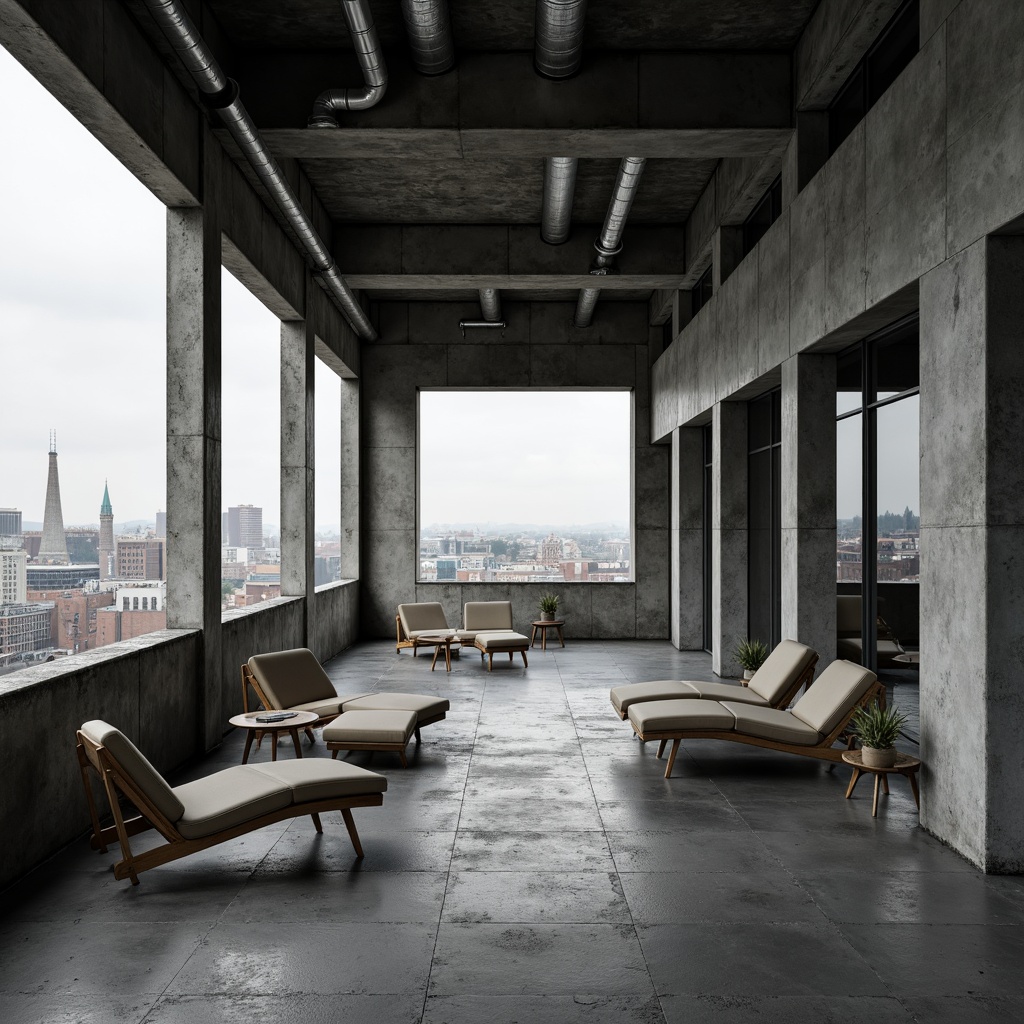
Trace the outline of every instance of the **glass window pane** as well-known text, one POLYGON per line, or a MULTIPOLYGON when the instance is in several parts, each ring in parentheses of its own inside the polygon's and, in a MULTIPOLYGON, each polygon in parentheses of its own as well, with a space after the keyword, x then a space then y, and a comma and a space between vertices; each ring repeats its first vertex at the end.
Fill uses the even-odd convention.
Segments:
POLYGON ((862 119, 866 111, 865 82, 864 67, 859 65, 829 109, 829 153, 834 153, 862 119))
POLYGON ((837 414, 860 408, 862 404, 862 347, 859 342, 856 347, 839 355, 837 359, 837 414))
POLYGON ((836 424, 837 442, 836 464, 837 474, 836 514, 837 520, 837 582, 862 582, 862 556, 861 545, 862 521, 862 415, 856 415, 840 421, 836 424))
POLYGON ((341 379, 329 366, 316 357, 314 361, 315 371, 315 528, 314 561, 315 585, 319 586, 339 580, 341 576, 340 525, 341 493, 341 379))
POLYGON ((753 451, 770 446, 772 440, 772 394, 748 402, 748 451, 753 451))
POLYGON ((887 335, 871 346, 876 392, 876 399, 883 399, 903 392, 919 385, 919 321, 915 318, 896 331, 887 335))

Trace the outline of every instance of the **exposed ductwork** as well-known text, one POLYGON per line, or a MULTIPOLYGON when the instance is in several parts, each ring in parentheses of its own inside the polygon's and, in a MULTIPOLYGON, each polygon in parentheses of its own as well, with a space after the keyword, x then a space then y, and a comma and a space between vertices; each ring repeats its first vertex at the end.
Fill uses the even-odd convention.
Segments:
POLYGON ((586 0, 537 0, 535 20, 535 68, 539 74, 552 79, 562 79, 574 75, 579 69, 582 60, 584 27, 586 12, 586 0))
POLYGON ((562 244, 569 239, 573 200, 578 162, 576 157, 548 157, 545 161, 544 188, 542 206, 541 239, 545 242, 552 245, 562 244))
POLYGON ((417 71, 425 75, 440 75, 450 70, 455 64, 455 51, 447 0, 402 0, 401 6, 414 65, 417 71))
POLYGON ((179 0, 145 0, 146 5, 162 33, 185 65, 208 106, 216 111, 262 184, 299 240, 300 246, 316 272, 317 281, 334 299, 356 332, 365 340, 376 340, 377 333, 338 270, 334 261, 240 100, 237 85, 224 74, 195 27, 179 0))
POLYGON ((375 106, 383 97, 387 88, 388 78, 382 51, 367 0, 340 0, 343 12, 352 40, 365 83, 362 88, 330 89, 320 94, 314 102, 313 110, 307 125, 313 128, 338 128, 335 114, 339 111, 363 110, 375 106))
POLYGON ((481 288, 479 291, 480 305, 483 319, 487 321, 493 322, 502 320, 501 311, 500 293, 498 289, 492 288, 481 288))
MULTIPOLYGON (((614 257, 621 251, 622 245, 621 241, 630 209, 637 191, 646 160, 638 157, 625 157, 621 161, 613 193, 606 215, 601 234, 595 244, 597 256, 589 272, 595 276, 604 276, 614 271, 614 257)), ((600 289, 581 289, 573 324, 580 329, 590 326, 600 289)))

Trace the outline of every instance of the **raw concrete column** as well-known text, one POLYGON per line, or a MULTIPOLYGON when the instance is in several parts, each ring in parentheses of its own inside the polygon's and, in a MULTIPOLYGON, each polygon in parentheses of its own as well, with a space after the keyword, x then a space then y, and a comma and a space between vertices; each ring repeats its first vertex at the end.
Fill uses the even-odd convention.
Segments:
POLYGON ((747 406, 745 402, 721 402, 713 406, 712 527, 712 668, 720 676, 739 676, 743 671, 733 656, 733 650, 738 640, 747 636, 748 622, 748 601, 747 406))
MULTIPOLYGON (((793 356, 782 364, 781 449, 781 629, 782 638, 796 639, 819 652, 819 672, 836 657, 836 404, 836 356, 811 354, 793 356)), ((844 472, 861 473, 860 465, 844 468, 844 472)))
POLYGON ((199 720, 204 750, 219 744, 225 728, 221 681, 221 306, 221 232, 210 211, 197 208, 168 208, 167 217, 167 626, 203 631, 199 720))
POLYGON ((670 549, 671 553, 670 610, 671 641, 679 650, 701 650, 703 646, 703 429, 681 427, 673 430, 671 444, 671 490, 670 549))
POLYGON ((307 646, 312 646, 315 578, 313 542, 314 538, 314 366, 315 338, 308 321, 282 322, 281 327, 281 592, 282 596, 305 597, 305 634, 307 646))
POLYGON ((920 698, 922 775, 922 825, 984 870, 999 873, 1024 872, 1024 766, 1022 762, 1024 651, 1024 505, 1020 502, 1024 487, 1024 402, 1024 351, 1020 330, 1024 319, 1024 238, 994 237, 980 240, 921 279, 921 491, 920 698))
POLYGON ((341 385, 341 577, 347 579, 359 579, 361 570, 360 553, 360 386, 358 379, 342 377, 341 385))

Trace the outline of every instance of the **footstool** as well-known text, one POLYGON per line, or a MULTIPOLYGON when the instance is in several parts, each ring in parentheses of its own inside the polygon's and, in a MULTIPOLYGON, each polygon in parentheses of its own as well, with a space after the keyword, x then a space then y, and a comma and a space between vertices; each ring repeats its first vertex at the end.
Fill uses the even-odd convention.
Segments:
POLYGON ((511 662, 515 652, 521 653, 524 661, 524 667, 528 667, 526 651, 529 647, 529 639, 525 636, 509 630, 487 631, 475 633, 474 646, 480 650, 482 660, 486 654, 488 661, 488 672, 492 669, 494 653, 507 652, 511 662))
POLYGON ((332 750, 332 757, 336 758, 339 750, 393 751, 398 753, 402 766, 407 767, 405 749, 417 726, 417 716, 414 711, 394 710, 354 710, 344 712, 323 728, 323 736, 327 749, 332 750))

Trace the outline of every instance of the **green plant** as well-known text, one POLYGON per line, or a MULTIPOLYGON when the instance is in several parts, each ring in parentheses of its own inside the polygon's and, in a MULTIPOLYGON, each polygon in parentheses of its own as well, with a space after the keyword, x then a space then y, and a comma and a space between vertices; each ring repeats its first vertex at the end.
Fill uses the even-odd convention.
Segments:
POLYGON ((876 749, 886 749, 893 746, 908 716, 896 707, 884 707, 875 701, 868 705, 857 709, 850 721, 850 731, 857 736, 863 746, 876 749))
POLYGON ((553 614, 558 610, 559 598, 557 595, 549 594, 544 594, 539 601, 540 612, 553 614))
POLYGON ((758 639, 740 639, 735 646, 733 653, 735 658, 744 670, 755 672, 760 668, 770 653, 767 645, 758 639))

